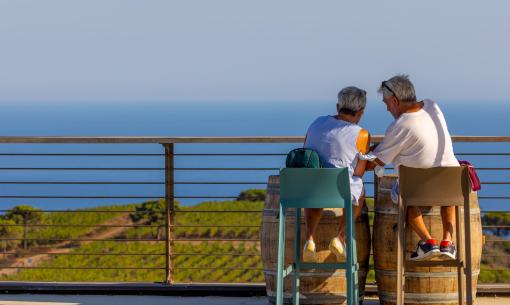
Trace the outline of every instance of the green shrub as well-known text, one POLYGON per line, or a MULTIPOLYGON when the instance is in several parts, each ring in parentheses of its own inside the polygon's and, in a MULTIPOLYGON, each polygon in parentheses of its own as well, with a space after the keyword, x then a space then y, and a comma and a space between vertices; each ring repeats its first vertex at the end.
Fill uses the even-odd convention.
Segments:
POLYGON ((262 189, 250 189, 248 190, 243 191, 238 195, 237 200, 240 201, 265 201, 266 195, 266 190, 262 189))

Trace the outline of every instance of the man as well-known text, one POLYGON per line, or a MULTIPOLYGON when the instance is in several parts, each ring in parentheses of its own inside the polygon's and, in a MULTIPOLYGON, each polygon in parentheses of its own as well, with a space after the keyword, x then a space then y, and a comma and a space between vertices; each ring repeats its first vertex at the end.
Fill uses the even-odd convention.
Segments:
MULTIPOLYGON (((378 91, 383 95, 383 101, 395 120, 387 129, 384 139, 374 150, 374 154, 377 158, 375 162, 383 166, 390 163, 394 164, 396 169, 401 165, 418 168, 423 168, 455 166, 460 166, 454 155, 452 141, 443 114, 436 103, 430 100, 417 101, 414 86, 407 75, 397 75, 382 83, 378 91)), ((452 240, 452 235, 454 223, 455 210, 454 206, 443 206, 441 210, 443 229, 443 235, 439 247, 437 242, 430 234, 425 225, 421 214, 421 210, 417 207, 408 207, 408 223, 421 239, 418 244, 416 250, 411 256, 411 260, 426 260, 438 255, 455 260, 456 250, 452 240)), ((396 184, 393 191, 398 193, 398 184, 396 184)))
MULTIPOLYGON (((369 142, 369 133, 358 125, 366 105, 366 91, 355 87, 346 87, 338 93, 337 106, 337 115, 320 116, 311 124, 307 132, 304 147, 314 149, 318 154, 326 167, 348 168, 350 180, 351 193, 353 197, 354 217, 358 217, 364 203, 364 191, 362 178, 367 162, 358 159, 359 153, 367 153, 369 142)), ((315 249, 314 235, 321 216, 322 209, 305 209, 306 241, 303 251, 303 262, 315 262, 315 249)), ((339 261, 345 259, 345 213, 343 213, 340 222, 340 229, 337 236, 330 241, 329 248, 339 261)))

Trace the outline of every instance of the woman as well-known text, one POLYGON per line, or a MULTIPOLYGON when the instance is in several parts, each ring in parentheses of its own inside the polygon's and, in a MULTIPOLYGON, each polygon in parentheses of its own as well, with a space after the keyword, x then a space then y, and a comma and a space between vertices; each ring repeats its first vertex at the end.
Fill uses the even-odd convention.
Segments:
MULTIPOLYGON (((369 133, 358 125, 366 105, 366 91, 353 86, 342 89, 338 94, 337 109, 337 115, 331 116, 322 116, 316 119, 310 126, 307 132, 304 147, 316 150, 323 161, 323 167, 338 168, 348 168, 350 179, 350 185, 354 208, 354 214, 355 220, 359 215, 364 203, 364 190, 362 178, 364 173, 367 161, 363 161, 358 158, 360 153, 364 154, 368 152, 370 139, 369 133)), ((315 262, 316 249, 314 239, 314 235, 321 216, 322 209, 312 208, 314 209, 305 209, 306 241, 303 251, 303 262, 315 262)), ((345 213, 342 213, 339 234, 332 239, 329 245, 330 250, 341 262, 345 257, 345 213)))

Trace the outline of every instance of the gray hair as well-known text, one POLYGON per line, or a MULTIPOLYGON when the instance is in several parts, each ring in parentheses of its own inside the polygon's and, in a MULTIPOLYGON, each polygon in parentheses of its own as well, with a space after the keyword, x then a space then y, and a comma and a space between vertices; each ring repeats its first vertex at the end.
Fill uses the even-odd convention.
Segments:
POLYGON ((401 74, 393 77, 386 81, 383 81, 381 85, 378 90, 378 93, 382 93, 383 97, 388 97, 395 96, 399 100, 403 102, 417 102, 414 86, 410 80, 408 75, 401 74))
POLYGON ((349 86, 342 89, 338 94, 338 99, 337 103, 339 106, 339 110, 343 109, 347 112, 355 112, 359 111, 364 108, 365 108, 366 104, 366 91, 353 86, 349 86))

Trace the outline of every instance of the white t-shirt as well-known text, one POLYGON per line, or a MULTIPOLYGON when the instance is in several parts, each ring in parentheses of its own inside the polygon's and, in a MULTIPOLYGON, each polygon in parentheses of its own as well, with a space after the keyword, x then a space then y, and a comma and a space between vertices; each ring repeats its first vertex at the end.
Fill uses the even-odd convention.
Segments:
POLYGON ((358 201, 363 191, 363 182, 361 178, 353 175, 355 169, 357 164, 359 151, 356 146, 356 142, 362 129, 359 125, 344 121, 331 116, 321 116, 314 121, 310 126, 308 130, 304 147, 313 149, 317 152, 324 163, 324 167, 331 168, 348 168, 350 179, 350 183, 351 193, 354 198, 353 204, 358 206, 358 201))
POLYGON ((386 132, 383 141, 375 148, 374 153, 379 159, 386 164, 394 163, 396 170, 401 165, 418 168, 427 168, 445 166, 460 166, 454 154, 451 138, 446 123, 444 116, 436 103, 430 100, 423 100, 424 106, 418 112, 404 113, 389 126, 386 132))

